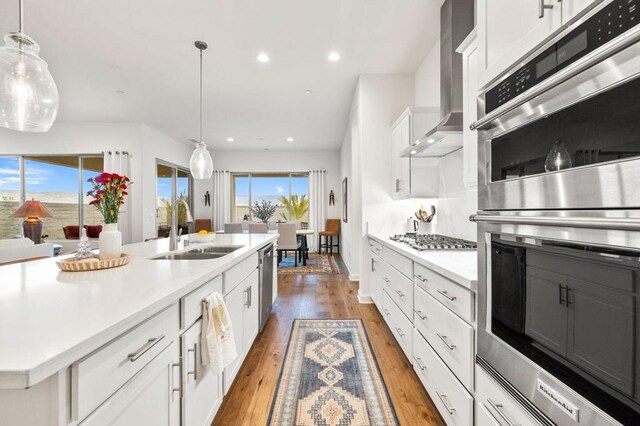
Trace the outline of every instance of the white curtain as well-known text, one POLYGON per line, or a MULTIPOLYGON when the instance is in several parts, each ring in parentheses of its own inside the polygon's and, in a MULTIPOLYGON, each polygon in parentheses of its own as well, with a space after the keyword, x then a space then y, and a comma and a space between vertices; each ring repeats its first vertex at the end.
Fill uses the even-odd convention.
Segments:
POLYGON ((309 210, 309 227, 315 231, 313 237, 309 238, 309 248, 313 251, 317 250, 318 240, 318 233, 324 229, 327 211, 326 184, 326 172, 322 170, 314 170, 309 172, 309 210))
POLYGON ((213 230, 219 230, 224 229, 224 224, 230 222, 231 216, 231 176, 229 171, 213 171, 213 196, 211 202, 212 202, 213 218, 213 230))
MULTIPOLYGON (((131 162, 129 153, 126 151, 120 151, 114 150, 112 151, 105 151, 104 156, 104 171, 110 173, 114 173, 131 178, 131 162)), ((124 198, 125 204, 121 206, 118 221, 118 228, 122 234, 122 240, 123 244, 129 244, 133 242, 132 229, 132 218, 131 197, 132 191, 135 191, 135 185, 133 185, 126 191, 130 194, 124 198)))

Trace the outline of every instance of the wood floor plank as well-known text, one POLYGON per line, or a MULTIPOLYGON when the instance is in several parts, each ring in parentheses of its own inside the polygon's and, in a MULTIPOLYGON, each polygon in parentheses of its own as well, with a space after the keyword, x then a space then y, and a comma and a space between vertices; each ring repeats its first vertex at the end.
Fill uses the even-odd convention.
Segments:
POLYGON ((242 425, 253 426, 266 424, 294 319, 362 318, 400 424, 405 425, 444 425, 443 421, 398 344, 375 306, 371 304, 360 304, 357 299, 358 283, 349 281, 342 261, 337 258, 341 275, 278 275, 278 296, 271 315, 262 333, 257 337, 212 425, 242 425))

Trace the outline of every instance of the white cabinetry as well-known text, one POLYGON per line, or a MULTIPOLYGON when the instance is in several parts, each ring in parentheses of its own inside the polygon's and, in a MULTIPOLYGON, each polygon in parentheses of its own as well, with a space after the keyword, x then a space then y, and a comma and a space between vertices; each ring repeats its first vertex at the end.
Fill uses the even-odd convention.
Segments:
POLYGON ((400 152, 421 138, 439 122, 440 117, 438 108, 418 107, 410 107, 396 120, 391 129, 392 186, 391 192, 394 199, 403 199, 415 197, 436 197, 438 192, 438 158, 426 158, 400 157, 400 152))
POLYGON ((477 0, 477 21, 480 50, 483 54, 480 70, 480 86, 483 86, 511 66, 555 31, 560 28, 562 21, 561 4, 555 0, 477 0))
POLYGON ((383 306, 383 286, 382 284, 384 263, 380 257, 372 252, 370 253, 371 259, 370 286, 371 296, 374 303, 375 303, 379 310, 382 310, 383 306))
POLYGON ((562 6, 562 16, 563 24, 567 22, 581 13, 591 6, 601 2, 603 0, 562 0, 561 4, 562 6))
POLYGON ((458 53, 462 53, 463 69, 463 91, 464 95, 463 102, 463 181, 466 188, 476 188, 478 176, 478 141, 477 130, 470 130, 470 125, 477 120, 478 115, 477 111, 478 79, 479 67, 478 65, 479 53, 477 37, 477 31, 475 28, 465 40, 458 49, 458 53))
POLYGON ((182 426, 199 426, 207 424, 211 424, 222 401, 222 374, 214 374, 208 367, 204 367, 201 363, 201 337, 202 319, 198 319, 181 337, 182 364, 182 426))

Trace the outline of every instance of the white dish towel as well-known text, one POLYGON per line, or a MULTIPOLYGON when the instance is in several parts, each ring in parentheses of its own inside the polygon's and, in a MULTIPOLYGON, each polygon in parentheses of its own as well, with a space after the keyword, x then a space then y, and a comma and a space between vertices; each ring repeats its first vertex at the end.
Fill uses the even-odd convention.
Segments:
POLYGON ((237 357, 236 346, 230 317, 225 304, 223 296, 219 292, 215 292, 203 299, 203 318, 201 336, 201 352, 202 364, 209 367, 215 373, 222 373, 226 365, 227 365, 237 357))

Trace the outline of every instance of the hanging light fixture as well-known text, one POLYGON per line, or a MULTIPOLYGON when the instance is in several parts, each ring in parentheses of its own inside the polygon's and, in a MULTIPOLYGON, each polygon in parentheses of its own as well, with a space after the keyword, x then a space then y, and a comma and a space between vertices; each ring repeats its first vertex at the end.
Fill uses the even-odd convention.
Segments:
POLYGON ((203 89, 202 56, 202 51, 208 48, 206 43, 202 41, 196 41, 194 46, 200 50, 200 128, 199 126, 200 136, 190 160, 190 168, 192 176, 196 179, 210 179, 213 173, 213 163, 212 158, 202 137, 203 107, 203 89))
POLYGON ((4 46, 0 47, 0 127, 25 132, 45 132, 50 129, 57 115, 59 101, 57 87, 48 69, 47 63, 38 56, 40 48, 36 42, 23 32, 23 1, 19 0, 19 32, 11 32, 4 36, 4 46))

